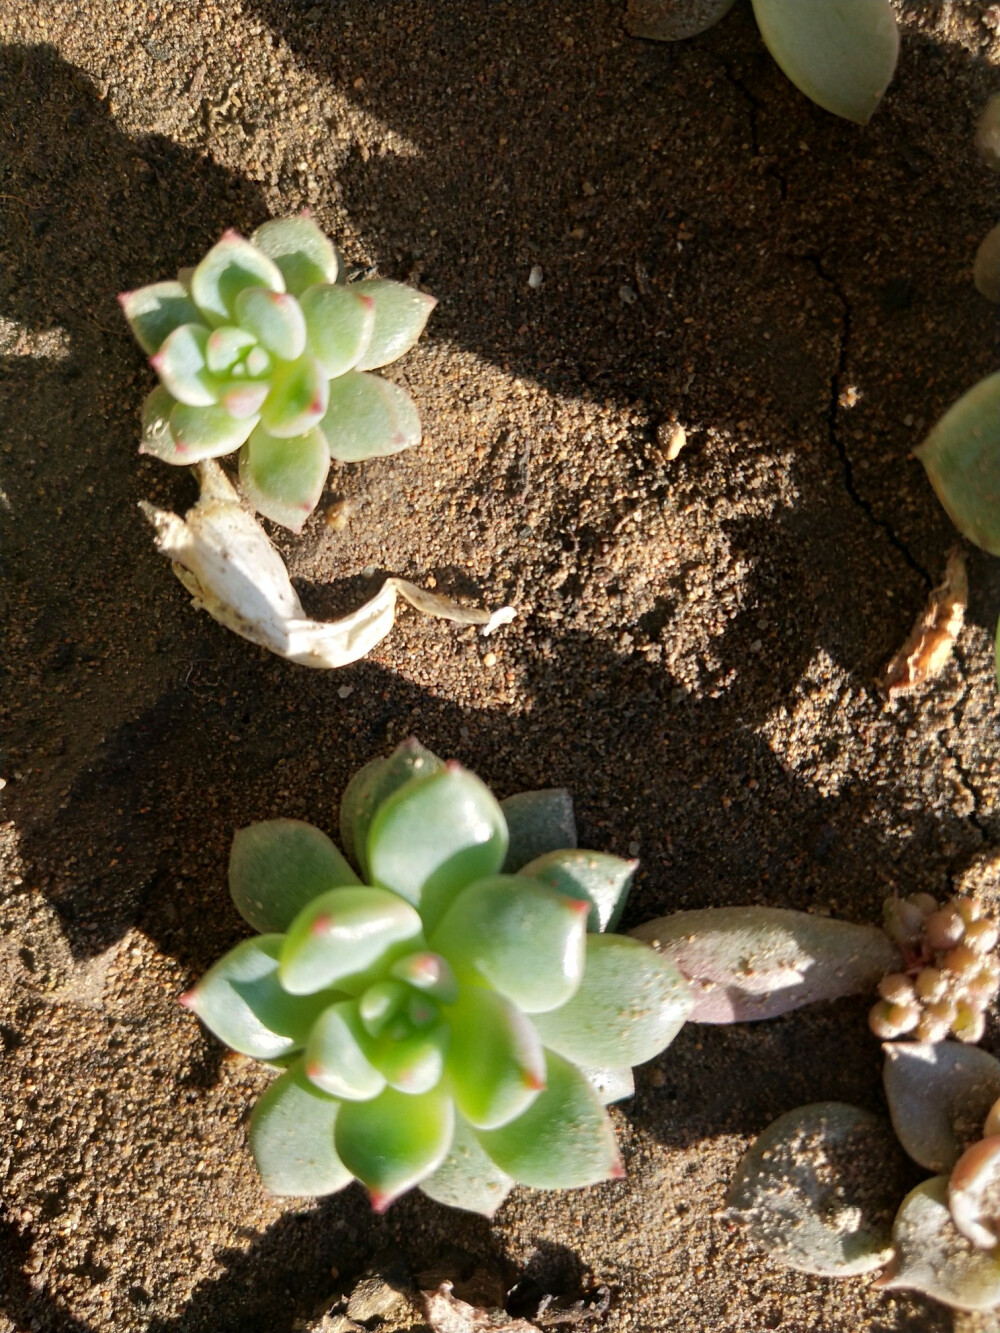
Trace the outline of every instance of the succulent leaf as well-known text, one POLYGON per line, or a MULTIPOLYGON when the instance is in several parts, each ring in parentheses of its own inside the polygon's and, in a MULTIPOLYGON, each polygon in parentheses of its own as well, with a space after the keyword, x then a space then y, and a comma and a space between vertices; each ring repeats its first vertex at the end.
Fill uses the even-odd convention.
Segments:
POLYGON ((308 994, 336 983, 346 987, 384 956, 389 946, 421 940, 421 920, 415 909, 397 895, 375 887, 337 887, 320 895, 305 906, 290 925, 281 948, 280 977, 282 985, 294 995, 308 994))
POLYGON ((478 1213, 491 1219, 513 1186, 513 1182, 485 1153, 467 1122, 457 1115, 451 1144, 446 1157, 434 1173, 420 1182, 420 1188, 430 1197, 440 1203, 478 1213))
POLYGON ((588 934, 586 941, 586 963, 583 978, 574 995, 561 1008, 535 1015, 533 1022, 545 1046, 581 1066, 596 1062, 610 1066, 637 1065, 655 1057, 671 1043, 683 1025, 693 1004, 689 986, 673 964, 642 943, 620 935, 588 934))
POLYGON ((753 0, 755 15, 765 44, 784 73, 806 96, 829 112, 858 123, 866 123, 875 111, 895 71, 900 39, 890 0, 753 0))
POLYGON ((579 987, 585 969, 586 905, 525 877, 496 875, 476 881, 458 895, 429 939, 432 948, 447 957, 460 983, 487 984, 528 1014, 540 1014, 565 1004, 579 987))
POLYGON ((379 456, 389 456, 420 443, 421 429, 416 407, 406 391, 378 376, 350 371, 329 382, 329 404, 320 425, 326 437, 331 457, 341 462, 356 462, 379 456))
POLYGON ((442 770, 410 779, 380 803, 368 830, 367 860, 372 881, 390 889, 419 908, 426 929, 432 930, 455 895, 472 881, 496 873, 505 858, 508 839, 502 812, 494 797, 477 777, 453 763, 442 770))
POLYGON ((948 1209, 947 1176, 936 1176, 913 1189, 905 1198, 895 1219, 892 1236, 895 1252, 888 1271, 876 1284, 884 1288, 915 1290, 954 1308, 969 1311, 989 1311, 1000 1305, 1000 1259, 995 1251, 979 1250, 957 1230, 948 1209))
POLYGON ((231 230, 215 245, 195 268, 191 276, 191 294, 203 317, 211 326, 232 325, 235 321, 235 305, 238 294, 247 287, 264 287, 276 292, 284 292, 285 284, 281 271, 262 250, 231 230))
POLYGON ((452 1036, 447 1065, 449 1083, 459 1112, 474 1127, 484 1129, 497 1128, 523 1113, 543 1088, 546 1075, 545 1053, 532 1024, 518 1009, 495 992, 477 987, 465 987, 457 1003, 446 1010, 452 1036))
POLYGON ((316 283, 333 283, 337 281, 339 264, 336 248, 311 220, 301 216, 266 221, 253 234, 250 241, 274 262, 283 275, 286 290, 296 297, 316 283))
POLYGON ((162 385, 157 385, 145 399, 142 411, 142 435, 139 450, 140 454, 147 454, 168 463, 185 464, 187 460, 179 454, 170 426, 170 416, 176 401, 162 385))
POLYGON ((369 343, 356 368, 362 371, 374 370, 396 360, 413 347, 423 330, 437 302, 436 298, 400 283, 385 279, 370 279, 354 284, 354 289, 361 297, 372 300, 374 307, 374 325, 369 343))
POLYGON ((590 1068, 581 1066, 581 1071, 588 1080, 603 1105, 608 1105, 632 1097, 635 1092, 634 1076, 631 1068, 616 1068, 612 1067, 590 1068))
POLYGON ((253 334, 242 328, 231 325, 217 327, 211 331, 206 346, 206 361, 209 371, 215 375, 225 375, 249 348, 253 347, 257 341, 253 334))
POLYGON ((193 323, 179 326, 167 337, 159 350, 152 359, 152 363, 165 387, 176 400, 191 406, 208 406, 216 402, 219 394, 218 380, 208 370, 206 356, 209 331, 204 325, 193 323))
POLYGON ((259 932, 285 932, 302 908, 331 888, 358 884, 357 876, 328 836, 313 825, 301 820, 280 818, 259 822, 237 831, 234 837, 228 866, 228 881, 231 897, 242 917, 259 932))
POLYGON ((348 858, 360 868, 364 876, 368 877, 367 842, 371 823, 379 806, 401 786, 412 778, 444 770, 444 763, 413 737, 397 747, 391 756, 370 761, 352 777, 345 790, 340 807, 340 827, 341 841, 348 858))
POLYGON ((925 441, 913 451, 923 464, 939 500, 960 532, 977 545, 995 555, 1000 553, 1000 371, 979 382, 954 404, 935 425, 925 441))
POLYGON ((301 295, 301 306, 307 327, 310 350, 330 378, 336 378, 355 368, 370 342, 375 320, 375 302, 365 297, 353 286, 325 284, 311 287, 301 295))
POLYGON ((507 857, 502 869, 504 873, 514 873, 522 869, 527 863, 544 854, 564 849, 574 849, 577 845, 577 833, 572 796, 564 787, 517 793, 500 802, 508 829, 509 841, 507 857))
POLYGON ((458 998, 459 990, 453 971, 444 958, 428 951, 403 955, 390 967, 389 972, 392 977, 404 981, 414 988, 445 1004, 454 1004, 458 998))
POLYGON ((396 1027, 391 1023, 375 1041, 373 1058, 379 1071, 385 1078, 390 1087, 407 1094, 418 1095, 430 1091, 440 1083, 445 1066, 445 1058, 450 1039, 450 1032, 446 1025, 438 1023, 428 1028, 416 1029, 401 1016, 396 1027))
POLYGON ((262 422, 272 436, 282 439, 287 439, 305 434, 322 421, 328 403, 329 383, 317 361, 308 354, 293 362, 281 363, 274 367, 271 379, 271 390, 261 409, 262 422))
POLYGON ((236 317, 241 328, 248 331, 268 352, 285 361, 293 361, 302 356, 306 346, 306 325, 302 310, 294 297, 287 293, 276 292, 266 287, 248 287, 239 292, 234 303, 236 317))
POLYGON ((474 1131, 476 1138, 493 1162, 515 1181, 538 1189, 576 1188, 621 1175, 621 1163, 611 1123, 588 1080, 580 1071, 550 1051, 546 1057, 546 1086, 523 1114, 498 1129, 474 1131))
POLYGON ((276 1195, 323 1195, 336 1192, 351 1182, 353 1176, 337 1155, 334 1145, 334 1128, 341 1103, 323 1093, 308 1080, 300 1060, 271 1085, 257 1103, 250 1121, 249 1140, 264 1186, 276 1195))
POLYGON ((1000 303, 1000 223, 989 231, 980 243, 975 256, 973 268, 973 281, 980 294, 994 303, 1000 303))
POLYGON ((337 1002, 323 1010, 312 1029, 304 1054, 304 1067, 309 1080, 328 1094, 349 1100, 367 1100, 379 1094, 386 1087, 386 1079, 370 1061, 371 1040, 360 1018, 357 999, 337 1002))
POLYGON ((231 379, 222 383, 220 387, 220 403, 232 417, 238 420, 252 419, 251 427, 258 423, 260 411, 270 391, 270 385, 266 382, 241 379, 231 379))
POLYGON ((348 1168, 369 1190, 375 1210, 381 1213, 399 1195, 435 1171, 445 1159, 451 1142, 454 1124, 454 1108, 451 1099, 438 1088, 420 1095, 410 1095, 388 1087, 372 1101, 343 1103, 334 1128, 334 1142, 338 1154, 348 1168))
POLYGON ((672 0, 651 0, 629 0, 625 21, 626 28, 631 36, 650 40, 671 41, 683 40, 699 35, 719 22, 732 6, 735 0, 688 0, 679 4, 672 0))
POLYGON ((623 912, 638 862, 628 861, 609 854, 572 849, 547 852, 524 865, 519 873, 538 880, 558 892, 592 904, 588 919, 588 930, 595 932, 615 929, 623 912))
POLYGON ((240 481, 253 507, 265 516, 297 533, 317 505, 325 484, 329 465, 324 438, 316 428, 294 438, 274 438, 262 424, 258 424, 248 438, 239 458, 240 481))
POLYGON ((935 1173, 947 1173, 953 1168, 969 1140, 970 1126, 977 1135, 993 1103, 1000 1097, 1000 1060, 976 1047, 946 1040, 938 1043, 894 1042, 885 1044, 884 1084, 893 1125, 902 1147, 915 1162, 935 1173))
POLYGON ((162 281, 122 294, 119 299, 125 317, 139 344, 148 355, 156 354, 170 333, 183 325, 201 323, 201 318, 197 308, 185 288, 177 281, 162 281))
POLYGON ((255 427, 257 418, 252 415, 244 419, 235 418, 221 403, 197 408, 178 401, 170 413, 170 428, 177 456, 173 461, 191 464, 230 453, 244 443, 255 427))
POLYGON ((1000 1137, 994 1135, 984 1138, 967 1148, 953 1169, 948 1184, 948 1204, 952 1219, 959 1231, 980 1250, 994 1250, 1000 1242, 1000 1137))

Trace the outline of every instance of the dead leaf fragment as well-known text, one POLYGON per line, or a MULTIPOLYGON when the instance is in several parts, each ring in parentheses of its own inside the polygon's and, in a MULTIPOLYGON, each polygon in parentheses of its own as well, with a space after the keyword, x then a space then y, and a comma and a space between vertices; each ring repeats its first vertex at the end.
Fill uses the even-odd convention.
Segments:
POLYGON ((503 1333, 538 1333, 538 1326, 522 1319, 509 1317, 502 1309, 488 1310, 473 1306, 455 1297, 452 1293, 452 1282, 443 1282, 436 1291, 423 1293, 426 1316, 433 1333, 495 1333, 499 1330, 503 1333))
POLYGON ((957 546, 949 553, 943 582, 931 592, 927 605, 905 643, 889 664, 880 682, 889 698, 915 690, 925 682, 938 676, 950 658, 957 638, 964 624, 964 615, 968 601, 968 583, 964 550, 957 546))

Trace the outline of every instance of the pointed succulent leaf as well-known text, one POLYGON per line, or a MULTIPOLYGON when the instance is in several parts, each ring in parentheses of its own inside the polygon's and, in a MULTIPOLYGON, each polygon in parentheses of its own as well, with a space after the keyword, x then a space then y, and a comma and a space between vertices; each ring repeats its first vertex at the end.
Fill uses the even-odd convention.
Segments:
POLYGON ((305 1044, 315 1018, 330 1001, 329 997, 312 995, 305 997, 289 994, 279 981, 278 962, 284 937, 272 934, 257 936, 238 945, 217 962, 181 1000, 221 1040, 235 1050, 266 1061, 285 1055, 305 1044))
POLYGON ((176 328, 165 340, 158 352, 151 358, 151 362, 166 389, 180 402, 193 406, 207 406, 216 402, 219 395, 218 381, 208 370, 206 356, 209 331, 203 324, 191 323, 176 328))
POLYGON ((241 328, 252 334, 256 341, 276 357, 286 361, 295 361, 303 354, 306 344, 306 325, 302 310, 294 296, 264 287, 247 287, 238 293, 234 303, 236 317, 241 328))
POLYGON ((264 933, 286 931, 300 911, 310 902, 332 888, 358 884, 357 876, 327 835, 311 824, 300 820, 280 818, 256 823, 237 831, 234 837, 228 866, 228 881, 231 897, 240 914, 255 929, 264 933))
POLYGON ((452 1035, 447 1065, 450 1086, 459 1112, 475 1127, 485 1129, 497 1128, 523 1113, 544 1087, 546 1072, 545 1052, 531 1023, 517 1008, 495 992, 478 987, 465 987, 458 1001, 446 1011, 452 1035))
POLYGON ((319 364, 308 354, 295 361, 274 366, 271 378, 271 390, 262 408, 262 422, 272 436, 284 439, 299 436, 319 425, 327 409, 329 383, 319 364))
POLYGON ((369 828, 379 806, 395 791, 411 778, 444 770, 444 763, 413 737, 399 745, 391 756, 370 761, 351 778, 343 796, 340 809, 340 834, 345 853, 368 878, 367 844, 369 828))
POLYGON ((329 469, 329 461, 322 435, 315 429, 294 438, 275 438, 259 423, 249 436, 239 458, 239 480, 250 502, 258 512, 297 533, 316 506, 323 491, 329 469))
POLYGON ((537 882, 519 875, 482 878, 462 891, 456 898, 429 939, 432 949, 448 958, 460 983, 488 984, 528 1014, 543 1013, 565 1004, 578 988, 584 973, 587 905, 580 901, 557 893, 537 882))
POLYGON ((230 379, 222 381, 219 388, 219 402, 231 416, 238 420, 252 419, 252 426, 258 422, 260 411, 270 391, 270 383, 244 379, 230 379))
POLYGON ((470 1126, 457 1114, 451 1145, 444 1160, 434 1173, 421 1181, 420 1188, 430 1197, 440 1203, 478 1213, 488 1218, 492 1218, 513 1186, 513 1182, 486 1154, 479 1144, 470 1126))
POLYGON ((322 1011, 310 1033, 304 1055, 304 1067, 309 1080, 328 1094, 349 1100, 368 1100, 379 1094, 385 1087, 386 1080, 370 1061, 371 1040, 361 1021, 356 1000, 337 1002, 322 1011))
POLYGON ((474 775, 451 762, 443 770, 412 778, 381 802, 368 829, 367 861, 372 881, 394 891, 419 908, 427 929, 431 931, 454 896, 474 880, 496 873, 505 858, 508 838, 501 808, 484 784, 474 775))
POLYGON ((228 231, 196 267, 191 276, 191 295, 205 319, 214 326, 235 324, 235 305, 238 294, 247 287, 265 287, 277 292, 285 291, 284 278, 275 263, 260 249, 233 231, 228 231))
POLYGON ((890 0, 753 0, 755 15, 765 44, 784 73, 806 96, 829 112, 858 123, 866 123, 875 111, 895 71, 900 39, 890 0))
POLYGON ((250 1121, 249 1140, 264 1186, 276 1195, 326 1195, 344 1188, 354 1177, 338 1157, 334 1145, 334 1128, 341 1103, 323 1093, 307 1078, 300 1060, 271 1085, 257 1103, 250 1121))
POLYGON ((621 1176, 623 1172, 612 1126, 599 1100, 584 1074, 552 1052, 547 1054, 546 1087, 523 1114, 498 1129, 474 1131, 480 1145, 499 1168, 517 1182, 541 1189, 574 1188, 621 1176))
POLYGON ((374 1043, 373 1058, 376 1066, 391 1087, 405 1093, 415 1095, 423 1094, 438 1086, 445 1068, 445 1058, 451 1036, 446 1025, 440 1022, 430 1027, 416 1029, 406 1023, 403 1017, 398 1030, 392 1022, 374 1043))
POLYGON ((914 1042, 886 1043, 883 1047, 885 1058, 883 1077, 892 1122, 903 1149, 920 1165, 936 1174, 950 1172, 967 1144, 980 1136, 987 1113, 1000 1095, 1000 1060, 975 1046, 949 1041, 931 1044, 914 1042))
POLYGON ((923 464, 938 498, 959 531, 971 541, 994 555, 1000 554, 1000 371, 982 380, 955 403, 935 425, 925 441, 913 451, 923 464))
POLYGON ((569 849, 548 852, 525 864, 519 873, 542 882, 558 892, 592 904, 588 919, 588 931, 613 931, 620 920, 638 863, 607 854, 587 850, 569 849))
POLYGON ((211 331, 206 347, 206 361, 209 371, 216 375, 223 375, 230 370, 245 352, 256 344, 256 338, 247 329, 230 325, 216 327, 211 331))
POLYGON ((256 418, 236 419, 221 403, 197 408, 178 402, 171 411, 170 426, 179 460, 191 464, 231 453, 245 442, 256 424, 256 418))
POLYGON ((156 354, 169 334, 184 324, 196 324, 201 322, 198 310, 185 288, 177 281, 162 281, 120 295, 119 300, 125 317, 139 344, 148 355, 156 354))
POLYGON ((170 415, 177 402, 162 385, 157 385, 145 399, 142 411, 142 434, 139 452, 159 459, 164 462, 182 465, 187 462, 186 458, 178 453, 177 446, 170 428, 170 415))
POLYGON ((379 456, 389 456, 420 443, 421 429, 418 412, 410 396, 404 389, 377 376, 350 371, 329 382, 329 404, 320 425, 326 437, 331 457, 341 462, 356 462, 379 456))
POLYGON ((275 263, 282 273, 287 291, 297 296, 316 283, 335 283, 338 277, 339 263, 336 248, 309 218, 298 216, 270 220, 257 229, 251 237, 252 243, 275 263))
POLYGON ((334 1137, 336 1150, 345 1164, 370 1192, 374 1209, 381 1213, 401 1194, 435 1171, 445 1159, 451 1142, 454 1124, 454 1108, 451 1099, 439 1089, 415 1096, 388 1088, 372 1101, 343 1103, 335 1125, 334 1137))
POLYGON ((374 370, 397 359, 414 346, 437 302, 436 298, 400 283, 384 279, 371 279, 354 285, 358 294, 374 302, 374 326, 369 344, 358 365, 359 370, 374 370))
POLYGON ((732 6, 735 0, 699 0, 695 3, 683 3, 679 5, 670 0, 665 6, 661 0, 650 5, 648 0, 630 0, 625 19, 625 27, 631 36, 650 40, 671 41, 683 40, 699 35, 719 22, 732 6))
POLYGON ((530 861, 544 854, 560 850, 577 848, 577 834, 572 795, 565 787, 517 793, 500 802, 508 828, 509 842, 507 857, 503 867, 504 873, 514 873, 520 870, 530 861))
POLYGON ((846 1277, 872 1271, 886 1264, 891 1254, 890 1226, 904 1161, 887 1122, 869 1112, 837 1101, 806 1105, 783 1115, 764 1130, 740 1164, 728 1195, 727 1219, 745 1227, 751 1238, 782 1264, 801 1272, 832 1277, 846 1277))
POLYGON ((635 1092, 633 1071, 630 1067, 618 1068, 611 1067, 593 1068, 581 1066, 581 1070, 593 1088, 602 1104, 607 1105, 632 1097, 635 1092))
POLYGON ((308 994, 336 983, 345 983, 381 958, 390 945, 420 939, 421 921, 417 912, 397 895, 378 888, 359 886, 332 889, 309 902, 290 925, 281 950, 280 978, 283 985, 294 995, 308 994))
POLYGON ((301 306, 306 325, 310 350, 330 378, 336 378, 355 368, 370 342, 375 318, 374 301, 358 292, 355 286, 325 284, 310 288, 301 295, 301 306))
POLYGON ((877 1285, 889 1289, 915 1290, 956 1309, 968 1311, 990 1311, 1000 1305, 1000 1258, 996 1252, 978 1249, 958 1231, 948 1209, 947 1176, 936 1176, 913 1189, 904 1199, 895 1220, 892 1236, 895 1250, 890 1266, 877 1285))
POLYGON ((671 962, 643 944, 622 936, 589 934, 586 941, 586 963, 582 982, 572 997, 561 1008, 534 1016, 534 1024, 545 1046, 581 1066, 595 1062, 619 1066, 640 1064, 655 1057, 674 1040, 693 1004, 688 985, 671 962))
POLYGON ((391 965, 389 972, 392 977, 404 981, 414 988, 445 1004, 454 1004, 458 997, 459 989, 452 968, 442 956, 428 951, 404 955, 391 965))
POLYGON ((747 907, 686 910, 653 920, 629 932, 669 957, 690 982, 695 1002, 688 1021, 722 1023, 767 1019, 817 1001, 874 990, 880 978, 903 965, 899 952, 880 928, 843 922, 786 909, 747 907))

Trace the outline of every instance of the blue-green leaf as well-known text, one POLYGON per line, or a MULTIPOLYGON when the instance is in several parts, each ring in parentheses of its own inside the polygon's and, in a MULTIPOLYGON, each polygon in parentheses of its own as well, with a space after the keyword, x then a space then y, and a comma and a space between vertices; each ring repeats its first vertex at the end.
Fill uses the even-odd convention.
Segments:
POLYGON ((163 281, 121 294, 119 300, 125 317, 136 339, 148 355, 157 353, 168 335, 181 326, 200 322, 200 313, 185 288, 177 281, 163 281))
POLYGON ((208 253, 191 274, 191 294, 200 311, 209 324, 215 326, 236 324, 235 305, 238 294, 247 287, 265 287, 277 292, 285 291, 284 279, 279 269, 266 254, 231 229, 208 253))
POLYGON ((370 279, 354 285, 354 291, 374 302, 374 325, 368 347, 358 363, 358 369, 363 371, 376 369, 398 359, 416 343, 437 303, 436 298, 400 283, 384 279, 370 279))
POLYGON ((455 1120, 455 1126, 451 1145, 444 1160, 434 1173, 420 1182, 420 1189, 433 1199, 443 1204, 478 1213, 488 1218, 492 1218, 513 1186, 513 1182, 486 1154, 478 1142, 470 1126, 458 1115, 455 1120))
POLYGON ((277 1079, 257 1102, 249 1127, 249 1142, 265 1187, 276 1195, 326 1195, 344 1188, 354 1177, 337 1155, 334 1145, 334 1129, 341 1103, 323 1093, 308 1080, 300 1061, 277 1079))
POLYGON ((251 242, 272 259, 282 273, 287 291, 297 296, 316 283, 335 283, 338 277, 339 263, 336 249, 319 228, 308 217, 299 216, 267 221, 252 234, 251 242))
POLYGON ((312 287, 301 295, 301 305, 306 324, 310 351, 330 378, 336 378, 353 369, 369 345, 374 324, 374 301, 360 294, 353 286, 326 284, 312 287))
POLYGON ((509 842, 507 857, 503 867, 504 873, 514 873, 539 856, 552 851, 577 848, 577 834, 572 795, 565 787, 517 793, 500 802, 508 828, 509 842))
POLYGON ((980 381, 949 408, 914 453, 924 466, 938 498, 959 531, 972 542, 994 555, 1000 554, 1000 371, 980 381))
POLYGON ((343 1102, 334 1130, 335 1148, 345 1164, 370 1192, 374 1210, 381 1213, 401 1194, 435 1171, 445 1159, 451 1142, 454 1123, 454 1106, 449 1096, 437 1089, 415 1097, 388 1087, 372 1102, 343 1102))
POLYGON ((590 931, 613 931, 620 920, 638 863, 607 854, 580 849, 570 849, 548 852, 524 865, 519 873, 540 881, 558 892, 592 904, 587 926, 590 931))
POLYGON ((229 890, 237 910, 250 925, 260 932, 285 932, 302 908, 331 888, 358 884, 357 876, 328 836, 309 822, 279 818, 256 823, 237 831, 234 837, 228 867, 229 890))
POLYGON ((416 407, 406 390, 377 376, 350 371, 330 382, 328 406, 320 425, 325 435, 332 458, 342 462, 363 461, 371 457, 392 455, 420 443, 421 427, 416 407))
POLYGON ((420 917, 413 907, 397 895, 380 888, 360 886, 332 889, 309 902, 290 925, 282 946, 280 974, 282 984, 293 994, 308 994, 337 983, 344 984, 382 958, 389 946, 422 939, 420 917))
POLYGON ((322 494, 329 469, 329 460, 322 435, 315 429, 295 438, 275 438, 259 423, 249 437, 239 458, 239 479, 247 497, 258 512, 297 533, 316 506, 322 494))

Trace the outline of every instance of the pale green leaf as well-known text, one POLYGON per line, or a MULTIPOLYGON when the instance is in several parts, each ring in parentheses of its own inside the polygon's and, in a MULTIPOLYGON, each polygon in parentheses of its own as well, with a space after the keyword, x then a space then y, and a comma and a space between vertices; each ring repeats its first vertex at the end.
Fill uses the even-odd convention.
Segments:
POLYGON ((290 925, 281 952, 280 982, 293 994, 307 994, 335 984, 350 988, 351 981, 384 957, 389 946, 422 940, 420 917, 411 905, 397 895, 381 888, 359 886, 335 888, 311 900, 290 925))
POLYGON ((258 228, 251 237, 252 243, 272 259, 282 273, 287 291, 297 296, 316 283, 335 283, 338 277, 339 263, 336 249, 319 228, 308 217, 295 216, 287 218, 270 220, 258 228))
POLYGON ((337 1155, 334 1145, 334 1128, 341 1103, 323 1093, 306 1078, 302 1064, 298 1062, 271 1085, 256 1104, 249 1126, 249 1140, 264 1186, 276 1195, 320 1196, 336 1192, 350 1183, 353 1177, 337 1155))
POLYGON ((972 542, 995 555, 1000 554, 1000 371, 979 382, 954 404, 936 424, 924 442, 913 451, 923 464, 938 498, 959 531, 972 542))
POLYGON ((303 313, 295 297, 287 293, 276 292, 264 287, 248 287, 239 292, 234 302, 236 317, 241 328, 247 331, 266 349, 275 356, 285 361, 296 361, 306 348, 306 325, 303 313))
POLYGON ((577 848, 577 834, 572 795, 564 787, 517 793, 500 802, 508 828, 509 840, 508 854, 502 870, 506 873, 514 873, 521 870, 527 863, 544 854, 560 850, 577 848))
POLYGON ((271 390, 261 409, 262 423, 272 436, 285 439, 303 435, 319 425, 327 411, 329 383, 319 364, 308 354, 293 362, 280 363, 274 367, 271 376, 271 390))
POLYGON ((136 339, 148 355, 157 353, 168 335, 181 325, 201 323, 198 309, 181 283, 174 281, 163 281, 121 294, 119 300, 125 317, 136 339))
POLYGON ((326 438, 332 458, 342 462, 355 462, 378 456, 389 456, 421 443, 421 427, 417 410, 407 391, 377 376, 350 371, 330 381, 327 410, 320 424, 326 438))
POLYGON ((329 469, 329 459, 322 434, 316 429, 296 438, 275 438, 259 423, 248 439, 239 457, 239 480, 250 502, 258 512, 297 533, 316 506, 322 494, 329 469))
POLYGON ((178 402, 171 411, 170 427, 178 455, 176 461, 192 464, 206 459, 220 457, 232 452, 244 443, 255 427, 257 417, 235 418, 221 403, 197 408, 178 402))
POLYGON ((257 930, 265 933, 286 931, 299 912, 310 902, 331 888, 358 884, 357 876, 328 836, 309 822, 279 818, 256 823, 237 831, 234 837, 228 866, 228 885, 233 902, 244 919, 257 930))
POLYGON ((191 273, 191 294, 202 315, 213 326, 234 324, 236 296, 247 287, 265 287, 277 292, 285 291, 284 279, 279 269, 266 254, 234 231, 228 231, 191 273))
POLYGON ((357 999, 336 1003, 323 1011, 312 1028, 303 1057, 307 1077, 326 1093, 349 1100, 368 1100, 379 1094, 386 1086, 386 1079, 371 1063, 372 1042, 360 1018, 357 999))
POLYGON ((609 854, 570 848, 545 853, 523 866, 519 873, 540 881, 558 892, 592 904, 587 924, 590 931, 614 930, 623 912, 638 862, 625 860, 609 854))
POLYGON ((481 1214, 488 1218, 492 1218, 513 1186, 513 1181, 486 1155, 470 1127, 459 1114, 456 1118, 452 1141, 446 1157, 434 1173, 420 1182, 420 1189, 437 1202, 481 1214))
POLYGON ((360 295, 374 302, 374 325, 368 347, 358 363, 358 369, 363 371, 376 369, 398 359, 416 343, 437 303, 436 298, 400 283, 384 279, 371 279, 353 285, 353 289, 360 295))
POLYGON ((150 360, 165 387, 176 400, 191 406, 207 406, 216 402, 219 396, 218 380, 207 369, 206 354, 209 331, 204 325, 192 323, 178 327, 168 335, 160 349, 150 360))
POLYGON ((343 1162, 370 1192, 374 1209, 381 1213, 401 1194, 435 1171, 445 1159, 451 1142, 454 1123, 454 1106, 449 1096, 437 1089, 415 1097, 388 1087, 371 1102, 343 1102, 335 1127, 335 1147, 343 1162))
POLYGON ((302 294, 301 305, 306 324, 310 351, 330 378, 336 378, 355 368, 370 341, 374 323, 374 301, 360 294, 353 286, 327 284, 310 288, 302 294))
POLYGON ((444 763, 413 737, 399 745, 390 756, 370 761, 351 778, 344 792, 340 809, 340 831, 342 844, 347 855, 368 878, 367 844, 369 828, 379 806, 395 791, 412 778, 443 770, 444 763))
POLYGON ((474 1127, 486 1129, 499 1127, 523 1113, 544 1087, 546 1072, 545 1054, 532 1024, 517 1008, 495 992, 474 986, 464 988, 457 1003, 445 1011, 453 1033, 447 1063, 450 1084, 458 1110, 474 1127))
POLYGON ((913 1189, 905 1198, 896 1217, 892 1233, 895 1252, 888 1270, 877 1285, 889 1289, 915 1290, 953 1308, 969 1311, 991 1311, 1000 1306, 1000 1255, 997 1250, 986 1251, 977 1248, 957 1230, 948 1208, 946 1176, 936 1176, 913 1189))

